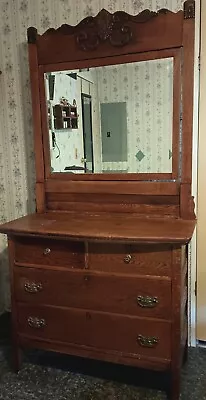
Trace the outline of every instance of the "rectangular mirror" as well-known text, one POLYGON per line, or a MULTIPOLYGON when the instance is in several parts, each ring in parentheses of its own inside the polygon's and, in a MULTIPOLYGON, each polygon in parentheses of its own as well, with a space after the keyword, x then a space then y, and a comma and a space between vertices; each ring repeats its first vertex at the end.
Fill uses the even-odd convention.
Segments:
POLYGON ((48 111, 48 119, 51 166, 51 171, 77 174, 106 173, 172 173, 173 119, 173 90, 174 57, 165 58, 114 65, 103 66, 86 69, 71 70, 45 73, 45 82, 48 111))

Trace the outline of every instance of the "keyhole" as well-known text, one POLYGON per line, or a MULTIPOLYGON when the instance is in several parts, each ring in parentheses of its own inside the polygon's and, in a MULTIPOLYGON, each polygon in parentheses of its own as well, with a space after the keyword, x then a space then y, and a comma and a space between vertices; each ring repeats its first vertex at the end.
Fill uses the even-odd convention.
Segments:
POLYGON ((91 320, 91 314, 88 312, 86 312, 86 318, 87 320, 91 320))

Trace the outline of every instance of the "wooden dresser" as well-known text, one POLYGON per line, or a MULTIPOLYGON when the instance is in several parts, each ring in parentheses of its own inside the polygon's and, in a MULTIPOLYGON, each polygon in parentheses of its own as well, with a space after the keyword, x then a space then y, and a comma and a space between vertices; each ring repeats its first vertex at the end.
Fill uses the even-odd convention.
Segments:
MULTIPOLYGON (((171 383, 168 395, 171 400, 179 400, 181 366, 187 355, 188 320, 187 307, 188 290, 187 285, 188 248, 195 226, 194 202, 191 193, 193 82, 194 52, 194 1, 185 1, 184 10, 175 14, 162 9, 159 13, 146 11, 134 17, 122 12, 112 15, 104 10, 95 18, 87 18, 75 27, 65 25, 57 30, 52 29, 39 36, 35 28, 29 28, 28 32, 36 163, 36 194, 37 212, 0 226, 0 231, 8 235, 11 280, 12 310, 12 325, 14 368, 20 369, 20 349, 27 347, 38 348, 144 368, 170 373, 171 383), (84 173, 52 172, 52 149, 60 148, 56 158, 61 158, 60 145, 56 146, 61 139, 58 132, 52 129, 53 87, 49 86, 49 102, 46 93, 45 79, 51 79, 51 71, 77 71, 81 72, 92 67, 154 60, 172 58, 174 62, 173 77, 173 105, 172 156, 171 170, 146 173, 84 173)), ((68 131, 68 141, 82 125, 79 113, 75 131, 68 131)), ((84 138, 83 170, 87 171, 86 147, 84 138)), ((70 79, 77 80, 77 72, 69 72, 70 79)), ((73 103, 80 113, 81 106, 76 99, 73 103)), ((79 148, 74 151, 78 159, 79 148)), ((68 116, 61 115, 63 120, 68 116)), ((95 172, 95 156, 93 162, 95 172)))

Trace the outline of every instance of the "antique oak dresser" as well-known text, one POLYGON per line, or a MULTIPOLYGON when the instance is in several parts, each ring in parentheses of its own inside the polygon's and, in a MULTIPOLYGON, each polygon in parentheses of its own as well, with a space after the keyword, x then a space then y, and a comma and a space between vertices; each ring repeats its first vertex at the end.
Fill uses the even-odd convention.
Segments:
POLYGON ((174 13, 164 9, 156 13, 146 10, 135 17, 120 11, 112 14, 103 9, 96 17, 87 17, 76 26, 64 25, 57 29, 50 29, 40 36, 34 27, 28 28, 28 39, 36 166, 36 213, 0 226, 0 232, 8 234, 11 282, 13 351, 15 370, 20 369, 20 349, 31 347, 138 367, 148 370, 166 371, 170 377, 169 399, 179 400, 181 366, 187 355, 187 248, 195 227, 194 201, 191 195, 194 51, 195 2, 190 0, 184 3, 184 10, 174 13))

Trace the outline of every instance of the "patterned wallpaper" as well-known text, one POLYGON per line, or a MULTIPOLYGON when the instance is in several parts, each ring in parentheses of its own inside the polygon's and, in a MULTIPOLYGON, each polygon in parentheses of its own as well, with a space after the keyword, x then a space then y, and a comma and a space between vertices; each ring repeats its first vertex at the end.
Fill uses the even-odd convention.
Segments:
MULTIPOLYGON (((0 77, 0 221, 5 221, 22 216, 35 209, 34 183, 35 177, 30 94, 26 35, 26 31, 29 26, 36 26, 40 34, 50 27, 57 27, 64 23, 75 24, 87 15, 96 14, 100 9, 104 8, 113 12, 117 10, 123 10, 133 14, 137 13, 146 8, 156 10, 160 8, 167 8, 176 11, 182 8, 183 0, 54 0, 0 0, 0 69, 2 73, 0 77)), ((1 234, 0 239, 0 312, 8 308, 10 303, 8 267, 6 255, 6 238, 1 234)))
POLYGON ((127 161, 115 163, 117 168, 112 167, 114 163, 108 163, 104 170, 122 170, 126 169, 128 172, 151 173, 172 173, 172 128, 173 96, 173 58, 166 58, 168 59, 154 60, 125 64, 114 66, 101 67, 97 69, 98 77, 98 90, 100 103, 111 103, 126 102, 127 116, 127 161))

